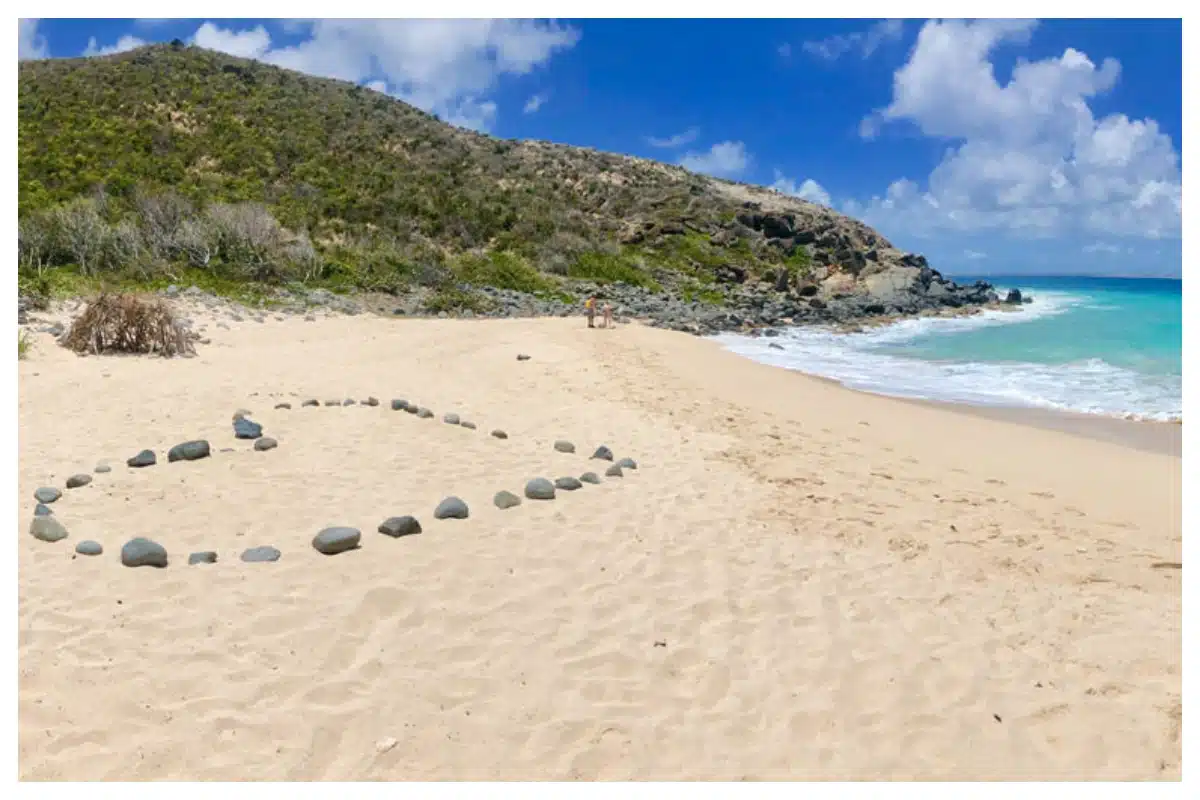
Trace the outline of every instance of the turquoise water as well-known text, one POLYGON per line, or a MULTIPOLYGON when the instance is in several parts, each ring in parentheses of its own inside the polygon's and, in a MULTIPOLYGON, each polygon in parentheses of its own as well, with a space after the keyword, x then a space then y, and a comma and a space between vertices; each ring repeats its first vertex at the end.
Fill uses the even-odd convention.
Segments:
MULTIPOLYGON (((775 340, 786 347, 783 351, 769 349, 767 340, 736 336, 722 337, 729 348, 760 361, 833 378, 851 387, 884 394, 987 405, 1036 407, 1157 420, 1178 419, 1182 414, 1182 286, 1180 280, 1059 277, 984 277, 1003 295, 1010 288, 1018 288, 1034 301, 1012 312, 989 312, 963 319, 917 319, 858 334, 838 334, 824 330, 796 329, 775 340)), ((959 283, 972 282, 976 277, 953 277, 959 283)))

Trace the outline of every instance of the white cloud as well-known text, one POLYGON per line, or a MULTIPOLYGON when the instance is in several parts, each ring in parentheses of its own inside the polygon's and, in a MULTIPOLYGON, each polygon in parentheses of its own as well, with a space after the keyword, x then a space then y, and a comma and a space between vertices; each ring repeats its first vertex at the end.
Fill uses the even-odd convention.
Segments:
POLYGON ((549 97, 548 93, 541 93, 531 96, 526 102, 523 109, 523 113, 527 114, 531 114, 535 113, 548 101, 549 97))
POLYGON ((1182 190, 1179 157, 1170 139, 1153 120, 1131 120, 1121 113, 1094 119, 1088 100, 1114 87, 1121 65, 1107 58, 1099 67, 1081 52, 1068 47, 1060 57, 1018 62, 1008 83, 999 85, 989 56, 1001 42, 1026 42, 1036 23, 1025 21, 967 21, 926 22, 907 63, 894 74, 892 103, 864 120, 863 134, 871 134, 886 124, 905 121, 927 136, 948 139, 953 143, 922 189, 911 180, 901 179, 864 205, 847 204, 846 212, 861 215, 876 226, 927 235, 939 230, 1002 229, 1035 236, 1051 236, 1074 230, 1155 237, 1179 235, 1182 190))
POLYGON ((687 145, 694 141, 699 136, 699 128, 693 127, 681 133, 665 138, 647 137, 647 142, 653 147, 669 149, 673 149, 687 145))
POLYGON ((49 50, 47 40, 38 33, 38 27, 39 19, 18 19, 18 60, 44 59, 49 57, 49 50))
POLYGON ((979 260, 984 259, 987 257, 986 253, 974 250, 968 249, 963 252, 964 257, 969 260, 979 260))
POLYGON ((780 57, 786 59, 790 58, 792 54, 792 47, 790 43, 783 43, 777 47, 777 52, 780 57))
POLYGON ((750 162, 743 142, 737 141, 725 141, 712 146, 709 151, 701 153, 688 152, 680 160, 680 165, 691 171, 710 175, 716 177, 733 178, 743 173, 750 162))
POLYGON ((82 54, 84 57, 103 56, 126 52, 147 45, 146 41, 131 35, 122 35, 115 44, 103 47, 99 46, 95 37, 90 37, 87 45, 82 54))
POLYGON ((819 183, 811 179, 807 179, 798 185, 794 180, 784 176, 779 170, 775 170, 775 180, 769 188, 775 191, 828 207, 832 206, 831 196, 819 183))
POLYGON ((1095 254, 1100 253, 1109 254, 1132 253, 1131 248, 1123 248, 1117 245, 1109 243, 1097 241, 1083 247, 1082 252, 1089 254, 1095 254))
POLYGON ((295 45, 276 47, 266 27, 235 31, 207 22, 198 29, 193 39, 197 45, 323 77, 385 86, 393 95, 459 126, 485 131, 494 123, 498 105, 487 98, 502 75, 524 75, 548 62, 556 53, 574 46, 581 36, 576 29, 555 23, 530 20, 354 20, 331 19, 295 21, 282 29, 309 37, 295 45))
POLYGON ((877 22, 864 31, 859 31, 848 34, 835 35, 822 40, 804 42, 801 46, 810 55, 828 61, 834 61, 852 51, 856 51, 864 58, 869 58, 882 44, 900 39, 903 35, 903 21, 898 19, 890 19, 877 22))

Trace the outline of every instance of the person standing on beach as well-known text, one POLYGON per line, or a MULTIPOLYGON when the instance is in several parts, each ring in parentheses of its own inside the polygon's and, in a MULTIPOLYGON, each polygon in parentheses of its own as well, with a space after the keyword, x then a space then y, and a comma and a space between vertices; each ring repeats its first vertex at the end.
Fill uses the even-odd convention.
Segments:
POLYGON ((613 310, 611 304, 606 301, 602 308, 602 328, 611 329, 613 325, 613 310))
POLYGON ((595 328, 594 322, 596 299, 594 295, 591 295, 585 302, 585 314, 587 321, 587 328, 595 328))

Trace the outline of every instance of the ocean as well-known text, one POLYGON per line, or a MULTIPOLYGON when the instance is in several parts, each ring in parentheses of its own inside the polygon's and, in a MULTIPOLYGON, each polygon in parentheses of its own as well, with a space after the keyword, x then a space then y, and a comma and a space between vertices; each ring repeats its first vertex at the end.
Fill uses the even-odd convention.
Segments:
MULTIPOLYGON (((973 317, 950 319, 913 319, 860 333, 842 334, 819 329, 790 328, 774 339, 728 334, 717 337, 730 350, 763 363, 827 377, 855 389, 895 396, 991 406, 1031 407, 1165 422, 1182 418, 1182 284, 1181 280, 1074 277, 980 277, 994 285, 1002 298, 1011 287, 1034 300, 1013 312, 987 311, 973 317), (784 346, 783 351, 768 347, 771 341, 784 346)), ((954 276, 956 283, 970 283, 980 278, 954 276)))

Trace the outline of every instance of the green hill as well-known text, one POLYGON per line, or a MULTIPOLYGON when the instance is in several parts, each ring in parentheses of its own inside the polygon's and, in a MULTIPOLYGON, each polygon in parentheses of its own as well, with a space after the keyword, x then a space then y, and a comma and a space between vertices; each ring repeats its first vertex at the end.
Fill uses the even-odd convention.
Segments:
POLYGON ((544 293, 556 291, 563 277, 622 282, 634 285, 702 287, 763 276, 786 285, 916 263, 869 228, 834 211, 763 189, 716 180, 656 162, 543 142, 501 140, 456 128, 388 96, 345 82, 325 80, 176 43, 101 58, 28 61, 19 63, 19 163, 20 275, 24 284, 45 287, 70 275, 147 282, 175 280, 229 284, 302 282, 335 288, 397 292, 414 285, 446 287, 468 283, 544 293))

